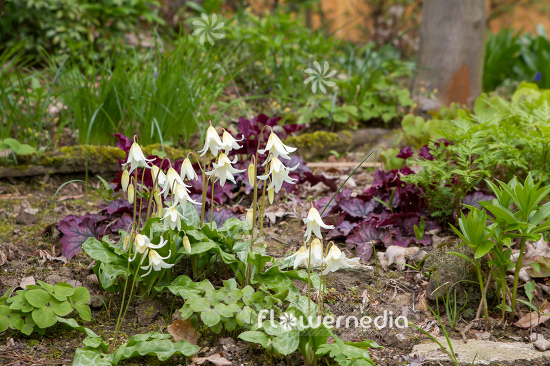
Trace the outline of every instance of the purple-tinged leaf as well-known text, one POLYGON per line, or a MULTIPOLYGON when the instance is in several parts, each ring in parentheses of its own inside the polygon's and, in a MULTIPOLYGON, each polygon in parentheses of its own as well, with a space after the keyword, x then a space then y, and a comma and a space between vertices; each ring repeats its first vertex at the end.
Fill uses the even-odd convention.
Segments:
POLYGON ((405 159, 405 160, 413 156, 414 155, 414 151, 411 146, 405 146, 407 147, 402 148, 398 154, 395 156, 398 158, 405 159))
POLYGON ((336 229, 343 233, 343 235, 347 236, 358 224, 359 223, 352 223, 349 221, 345 220, 336 227, 336 229))
POLYGON ((377 203, 374 198, 368 201, 364 201, 358 198, 353 198, 345 200, 339 202, 340 208, 347 213, 353 217, 366 217, 369 213, 373 211, 377 203))
POLYGON ((112 231, 110 232, 117 234, 119 229, 126 231, 127 231, 133 221, 132 218, 132 214, 126 213, 125 212, 122 216, 117 219, 116 220, 114 224, 108 228, 112 231))
POLYGON ((486 192, 482 190, 478 190, 480 191, 475 191, 470 193, 465 196, 462 203, 466 205, 468 205, 473 206, 477 208, 481 208, 480 201, 490 201, 497 198, 493 195, 486 192))
MULTIPOLYGON (((219 210, 214 210, 213 214, 213 218, 214 222, 216 222, 218 228, 219 228, 224 224, 227 219, 232 218, 238 218, 238 215, 237 215, 230 210, 228 209, 223 209, 219 210)), ((205 220, 206 222, 210 222, 211 215, 209 211, 205 215, 205 220)))
MULTIPOLYGON (((344 220, 346 216, 347 215, 343 212, 339 212, 339 213, 332 214, 324 218, 323 220, 325 224, 330 225, 337 226, 341 224, 344 220)), ((325 228, 321 230, 325 231, 325 228)))
POLYGON ((282 126, 286 134, 288 135, 292 133, 301 131, 304 127, 303 125, 297 124, 292 124, 288 125, 284 125, 282 126))
POLYGON ((338 187, 335 181, 335 180, 328 178, 323 175, 314 175, 313 173, 309 172, 304 172, 301 176, 300 183, 302 183, 306 181, 308 182, 313 186, 314 186, 319 183, 323 183, 324 184, 332 190, 335 191, 339 188, 338 187))
POLYGON ((356 251, 356 256, 361 258, 362 261, 367 261, 372 255, 373 250, 372 245, 372 241, 382 241, 386 244, 389 239, 390 234, 388 229, 380 228, 377 227, 378 220, 373 220, 369 221, 364 221, 358 224, 350 233, 346 240, 347 245, 346 248, 351 249, 355 247, 356 251))
POLYGON ((100 212, 104 214, 106 213, 111 215, 114 214, 118 214, 126 212, 131 213, 133 212, 133 204, 130 204, 127 200, 121 199, 117 199, 110 202, 102 208, 100 212))
POLYGON ((331 202, 332 195, 330 196, 324 197, 318 200, 314 203, 314 207, 321 213, 323 218, 329 215, 337 207, 339 207, 338 204, 341 200, 344 200, 350 198, 352 193, 351 189, 346 188, 337 193, 333 200, 331 202), (325 210, 325 206, 330 202, 329 206, 325 210))
POLYGON ((421 147, 418 153, 418 156, 426 160, 433 161, 434 159, 434 155, 432 154, 431 153, 429 148, 428 145, 423 145, 425 146, 421 147))
POLYGON ((122 150, 128 154, 133 143, 133 141, 128 137, 124 135, 119 133, 114 133, 114 137, 118 138, 117 147, 122 150))
POLYGON ((442 138, 442 139, 437 140, 437 142, 433 144, 437 147, 440 147, 440 143, 444 145, 446 147, 450 145, 455 145, 455 143, 446 139, 442 138))
POLYGON ((70 215, 58 223, 58 229, 63 235, 61 239, 61 250, 63 255, 69 259, 73 257, 81 250, 81 246, 84 241, 90 237, 99 237, 104 234, 105 226, 103 225, 97 225, 107 218, 103 215, 96 215, 88 214, 80 217, 70 215))

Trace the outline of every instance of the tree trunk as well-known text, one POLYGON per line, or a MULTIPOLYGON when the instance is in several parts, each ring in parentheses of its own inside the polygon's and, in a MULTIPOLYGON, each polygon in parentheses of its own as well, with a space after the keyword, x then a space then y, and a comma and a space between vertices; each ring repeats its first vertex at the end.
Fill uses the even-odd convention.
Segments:
POLYGON ((482 76, 485 35, 485 21, 486 5, 484 0, 424 0, 423 5, 420 35, 420 45, 416 73, 412 86, 412 91, 420 109, 425 111, 455 102, 470 106, 482 90, 482 76), (435 94, 436 102, 426 96, 433 92, 437 90, 435 94))

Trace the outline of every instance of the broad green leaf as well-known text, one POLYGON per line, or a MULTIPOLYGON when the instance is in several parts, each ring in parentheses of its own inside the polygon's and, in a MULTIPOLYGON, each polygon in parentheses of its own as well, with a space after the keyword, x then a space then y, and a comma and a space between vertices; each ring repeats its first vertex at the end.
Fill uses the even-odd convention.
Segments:
POLYGON ((99 270, 99 281, 103 289, 112 291, 114 290, 110 288, 116 283, 116 279, 123 274, 125 276, 128 272, 127 267, 119 264, 107 263, 101 263, 99 270))
POLYGON ((90 301, 90 295, 88 289, 84 287, 77 287, 75 290, 74 294, 69 298, 76 303, 83 304, 88 304, 90 301))
POLYGON ((273 348, 279 353, 286 356, 294 352, 298 347, 300 338, 298 333, 290 331, 278 336, 273 338, 273 348))
POLYGON ((72 312, 73 308, 72 307, 68 301, 59 301, 53 298, 52 298, 50 302, 50 306, 56 315, 61 316, 65 316, 72 312))
POLYGON ((247 331, 242 333, 237 337, 247 342, 252 343, 257 343, 261 345, 265 348, 269 347, 268 346, 269 338, 265 333, 258 331, 247 331))
POLYGON ((113 356, 113 360, 123 360, 134 357, 148 355, 157 357, 161 362, 165 361, 175 354, 181 354, 187 357, 190 357, 199 351, 200 347, 195 345, 192 345, 184 340, 175 343, 168 339, 153 339, 153 340, 138 342, 132 346, 122 347, 117 350, 113 356))
POLYGON ((33 289, 35 290, 30 290, 26 291, 25 296, 26 300, 33 306, 37 308, 41 308, 45 306, 51 299, 51 295, 46 292, 45 290, 39 289, 33 289))
POLYGON ((53 292, 57 295, 65 296, 67 297, 71 296, 75 293, 75 289, 69 284, 62 282, 58 282, 53 288, 53 292))
POLYGON ((59 317, 57 317, 57 321, 61 323, 63 323, 69 326, 74 329, 75 329, 84 333, 89 337, 98 337, 98 335, 94 332, 88 328, 79 325, 75 319, 66 319, 59 317))
POLYGON ((82 319, 87 321, 91 321, 91 311, 88 305, 77 303, 75 303, 74 306, 75 310, 77 310, 79 314, 82 319))
POLYGON ((40 286, 49 293, 52 294, 53 294, 54 288, 54 286, 52 285, 39 280, 37 281, 40 286))
POLYGON ((201 319, 208 327, 212 327, 220 322, 221 318, 219 314, 216 311, 212 310, 208 310, 201 312, 201 319))
POLYGON ((32 311, 32 318, 37 325, 41 328, 46 328, 54 325, 57 321, 57 319, 52 308, 44 306, 46 307, 38 308, 32 311))
POLYGON ((192 309, 196 312, 199 312, 204 311, 210 309, 211 304, 210 303, 207 299, 203 298, 192 298, 194 299, 190 299, 186 302, 190 307, 192 309))
POLYGON ((478 259, 482 257, 492 249, 495 245, 495 243, 491 241, 487 240, 488 241, 485 241, 479 245, 475 252, 475 259, 478 259))
POLYGON ((113 356, 106 354, 102 352, 98 349, 84 349, 76 348, 75 354, 72 365, 75 366, 91 366, 89 365, 98 366, 113 366, 112 360, 113 356))
POLYGON ((103 243, 96 239, 90 236, 82 245, 83 250, 92 258, 101 263, 111 263, 123 265, 124 263, 123 259, 119 256, 111 249, 106 247, 103 243))

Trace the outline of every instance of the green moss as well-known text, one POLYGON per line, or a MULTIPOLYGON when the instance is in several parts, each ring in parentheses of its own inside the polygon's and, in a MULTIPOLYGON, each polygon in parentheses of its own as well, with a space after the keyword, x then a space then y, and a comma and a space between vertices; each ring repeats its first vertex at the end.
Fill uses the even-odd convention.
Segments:
POLYGON ((317 131, 312 133, 308 133, 293 137, 290 137, 285 140, 285 144, 293 147, 302 148, 318 148, 320 147, 327 148, 341 144, 345 141, 341 138, 338 134, 330 132, 321 131, 317 131))
MULTIPOLYGON (((180 149, 173 148, 165 145, 164 148, 164 152, 166 153, 166 157, 170 158, 172 161, 177 160, 184 159, 187 155, 187 151, 180 149)), ((145 155, 154 155, 152 150, 163 151, 161 144, 153 144, 143 147, 142 149, 145 155)))

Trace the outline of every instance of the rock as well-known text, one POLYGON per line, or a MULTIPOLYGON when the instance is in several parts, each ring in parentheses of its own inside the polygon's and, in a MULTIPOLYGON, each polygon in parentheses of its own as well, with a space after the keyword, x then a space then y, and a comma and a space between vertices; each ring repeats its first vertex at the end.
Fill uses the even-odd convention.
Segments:
MULTIPOLYGON (((457 289, 457 304, 461 306, 466 302, 465 290, 467 294, 468 303, 467 308, 476 310, 480 302, 481 296, 476 269, 471 263, 457 256, 450 254, 446 252, 458 252, 473 258, 473 252, 467 245, 459 246, 461 241, 457 239, 453 239, 442 243, 432 251, 430 256, 425 261, 423 267, 423 272, 432 271, 429 282, 426 289, 426 295, 429 300, 435 301, 437 295, 440 301, 445 294, 447 287, 456 284, 451 290, 454 294, 454 289, 457 289)), ((486 265, 486 259, 481 263, 484 269, 486 265)), ((492 295, 489 291, 488 296, 488 300, 492 299, 492 295)))
POLYGON ((545 339, 543 335, 539 333, 537 338, 537 334, 531 334, 531 341, 535 347, 541 351, 545 351, 549 349, 550 347, 550 341, 545 339))
MULTIPOLYGON (((510 343, 479 340, 468 340, 466 344, 461 340, 451 340, 452 347, 461 365, 470 365, 475 356, 474 365, 486 365, 507 362, 507 364, 520 365, 532 364, 519 361, 532 361, 543 357, 545 358, 550 357, 550 351, 541 352, 536 350, 532 344, 528 344, 516 342, 510 343)), ((434 342, 416 345, 414 345, 412 352, 420 356, 425 357, 426 361, 449 361, 448 355, 434 342)), ((437 340, 448 349, 448 345, 445 337, 438 337, 437 340)))
POLYGON ((23 225, 33 225, 37 224, 37 218, 35 215, 22 211, 15 219, 16 224, 23 225))
POLYGON ((100 296, 96 295, 92 295, 90 298, 89 306, 94 309, 99 309, 103 307, 104 305, 104 299, 100 296))

